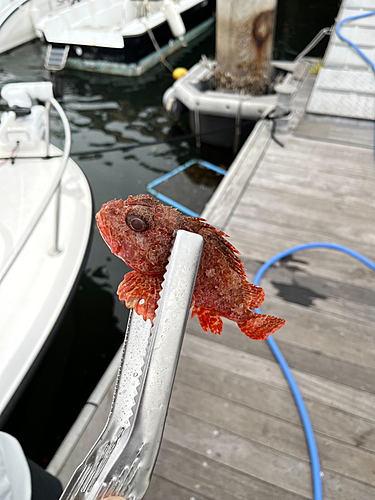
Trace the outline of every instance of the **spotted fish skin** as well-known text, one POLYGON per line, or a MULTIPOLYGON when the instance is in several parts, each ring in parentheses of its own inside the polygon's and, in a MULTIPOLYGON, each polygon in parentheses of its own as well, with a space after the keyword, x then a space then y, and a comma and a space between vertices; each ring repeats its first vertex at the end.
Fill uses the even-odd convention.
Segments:
POLYGON ((125 275, 118 289, 118 297, 145 319, 153 320, 166 266, 176 233, 180 229, 199 234, 204 238, 203 249, 192 301, 192 316, 197 315, 203 330, 221 335, 223 325, 221 317, 237 322, 241 331, 251 338, 258 340, 265 339, 286 323, 283 319, 253 312, 264 301, 264 293, 263 289, 248 282, 243 264, 235 247, 228 242, 226 234, 210 225, 204 219, 185 216, 173 208, 162 205, 152 195, 142 194, 135 196, 129 196, 127 200, 113 200, 104 204, 96 216, 97 224, 103 238, 113 253, 124 261, 133 271, 125 275))

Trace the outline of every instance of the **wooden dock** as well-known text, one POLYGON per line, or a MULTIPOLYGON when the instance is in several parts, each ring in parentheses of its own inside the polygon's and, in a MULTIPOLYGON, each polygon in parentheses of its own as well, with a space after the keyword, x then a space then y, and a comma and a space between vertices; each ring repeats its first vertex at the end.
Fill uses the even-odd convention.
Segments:
MULTIPOLYGON (((312 498, 312 483, 308 451, 302 425, 290 390, 266 343, 252 341, 243 335, 234 323, 226 321, 221 337, 203 333, 196 321, 189 321, 170 406, 162 445, 146 500, 300 500, 312 498)), ((315 433, 323 474, 323 499, 330 500, 369 500, 375 496, 375 273, 353 258, 335 251, 318 249, 295 253, 268 271, 262 284, 267 294, 262 312, 286 318, 287 324, 274 336, 291 368, 305 401, 315 433)), ((204 217, 230 235, 230 241, 240 250, 250 281, 261 265, 273 255, 298 244, 324 241, 345 245, 375 261, 375 171, 372 130, 368 122, 303 115, 316 76, 307 72, 293 101, 293 115, 298 122, 292 133, 276 133, 284 148, 271 139, 271 122, 259 122, 205 210, 204 217)), ((102 385, 83 410, 81 419, 73 429, 49 468, 65 484, 98 436, 107 418, 118 361, 116 357, 107 373, 102 385)))
MULTIPOLYGON (((164 438, 150 488, 145 498, 149 500, 183 499, 198 500, 300 500, 313 498, 309 457, 304 434, 295 404, 286 382, 266 343, 252 341, 243 335, 234 323, 227 322, 220 338, 203 332, 195 320, 188 325, 168 415, 164 438)), ((262 311, 285 318, 287 323, 275 336, 302 392, 314 429, 323 472, 323 493, 326 500, 367 500, 375 497, 375 277, 371 270, 347 255, 322 249, 295 254, 268 271, 262 283, 267 296, 262 311)), ((372 148, 333 140, 330 136, 315 138, 313 133, 318 127, 302 118, 293 134, 277 134, 284 147, 271 140, 269 121, 259 122, 205 211, 208 220, 228 233, 231 241, 240 251, 251 280, 262 263, 278 252, 302 243, 325 241, 346 245, 375 261, 375 168, 372 148)), ((50 467, 65 484, 100 432, 107 418, 118 360, 115 359, 104 384, 106 388, 84 408, 82 422, 75 427, 50 467)), ((316 76, 307 74, 294 100, 294 110, 301 117, 316 76)), ((337 120, 324 125, 339 134, 337 120)))

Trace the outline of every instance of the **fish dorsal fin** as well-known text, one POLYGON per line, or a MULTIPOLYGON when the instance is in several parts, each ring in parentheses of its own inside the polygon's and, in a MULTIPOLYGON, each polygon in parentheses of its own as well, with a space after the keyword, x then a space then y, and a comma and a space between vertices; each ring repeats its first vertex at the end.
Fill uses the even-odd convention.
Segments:
POLYGON ((208 238, 215 245, 216 249, 222 253, 231 268, 232 269, 239 274, 246 277, 245 267, 244 267, 243 263, 239 257, 240 253, 227 239, 229 236, 221 230, 217 229, 206 222, 204 219, 196 218, 197 221, 199 221, 201 228, 198 232, 203 236, 208 238))
POLYGON ((207 243, 210 242, 223 256, 229 267, 243 278, 243 285, 247 291, 244 301, 247 308, 253 310, 258 308, 263 303, 265 295, 263 289, 247 281, 246 271, 242 261, 239 257, 240 253, 227 239, 229 236, 222 231, 217 229, 209 224, 204 219, 198 218, 189 219, 194 225, 193 230, 202 235, 207 243))

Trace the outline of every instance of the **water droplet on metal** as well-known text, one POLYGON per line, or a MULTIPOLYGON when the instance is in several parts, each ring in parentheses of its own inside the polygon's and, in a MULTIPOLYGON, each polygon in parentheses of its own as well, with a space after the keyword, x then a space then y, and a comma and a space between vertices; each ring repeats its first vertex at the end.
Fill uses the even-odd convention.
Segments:
POLYGON ((190 497, 190 500, 196 500, 195 497, 190 497))
POLYGON ((324 477, 324 473, 322 470, 320 473, 320 477, 324 477))
POLYGON ((213 453, 211 449, 207 449, 206 452, 207 455, 212 455, 212 453, 213 453))
POLYGON ((219 431, 218 430, 214 430, 213 433, 214 436, 218 436, 219 435, 219 431))
POLYGON ((197 489, 201 488, 200 487, 200 484, 197 483, 197 485, 196 483, 194 487, 197 489))
POLYGON ((208 467, 208 463, 204 461, 202 464, 203 467, 208 467))

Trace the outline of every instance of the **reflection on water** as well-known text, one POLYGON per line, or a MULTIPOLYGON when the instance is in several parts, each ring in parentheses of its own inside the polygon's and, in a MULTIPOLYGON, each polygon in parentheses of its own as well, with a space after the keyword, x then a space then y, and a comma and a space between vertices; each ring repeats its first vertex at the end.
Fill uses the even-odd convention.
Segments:
POLYGON ((108 271, 105 267, 94 270, 86 269, 81 278, 80 283, 74 297, 45 358, 6 426, 6 430, 17 437, 21 442, 27 455, 42 464, 47 465, 60 441, 68 431, 74 420, 74 416, 80 412, 83 402, 87 400, 92 390, 93 372, 102 373, 112 359, 123 339, 123 330, 114 306, 116 299, 108 284, 108 271))
MULTIPOLYGON (((69 119, 72 135, 72 154, 90 152, 73 157, 85 173, 92 189, 95 213, 99 210, 102 204, 113 198, 123 198, 146 191, 145 185, 194 157, 208 159, 214 163, 218 158, 228 166, 232 159, 230 153, 206 147, 198 151, 193 140, 178 141, 178 136, 190 133, 185 121, 176 126, 169 120, 162 106, 162 95, 172 82, 171 75, 162 65, 136 80, 115 76, 66 71, 64 77, 64 95, 61 103, 69 119), (163 142, 166 138, 176 140, 169 143, 163 142), (118 148, 107 152, 102 150, 118 148)), ((127 308, 117 300, 116 290, 128 268, 122 261, 111 254, 95 227, 93 231, 92 245, 84 272, 63 321, 60 325, 48 353, 5 426, 5 430, 15 435, 21 442, 30 458, 46 466, 122 342, 128 315, 127 308)), ((43 47, 37 40, 0 57, 0 84, 22 81, 48 80, 48 74, 43 67, 43 47)), ((190 66, 204 53, 212 57, 214 53, 214 37, 213 30, 202 39, 196 53, 192 46, 171 58, 171 63, 190 66)), ((62 148, 64 140, 63 126, 53 111, 51 117, 51 137, 53 143, 62 148)), ((6 103, 0 100, 0 108, 4 109, 6 103)))
MULTIPOLYGON (((164 91, 172 84, 171 74, 160 64, 144 75, 136 79, 80 72, 64 71, 64 96, 61 103, 67 114, 72 129, 72 153, 93 152, 89 155, 75 155, 74 158, 85 173, 92 188, 95 212, 108 200, 145 192, 145 186, 156 178, 193 158, 203 159, 226 168, 232 161, 231 151, 204 145, 198 150, 193 139, 180 141, 177 136, 189 133, 186 116, 176 127, 168 118, 161 104, 164 91), (166 138, 177 140, 173 142, 163 142, 166 138)), ((48 353, 4 428, 19 438, 28 455, 41 465, 47 464, 118 348, 122 342, 128 314, 126 308, 117 300, 116 289, 128 270, 124 263, 112 255, 94 227, 92 244, 85 270, 64 319, 59 327, 48 353)), ((278 24, 276 32, 275 51, 278 58, 293 58, 311 39, 319 29, 331 25, 337 12, 337 0, 330 0, 318 7, 318 2, 307 4, 293 0, 280 0, 278 7, 278 24)), ((43 66, 45 48, 37 40, 0 57, 0 86, 10 82, 47 80, 49 75, 43 66)), ((171 65, 190 67, 204 54, 214 57, 214 29, 169 59, 171 65)), ((63 127, 53 112, 51 122, 51 141, 59 147, 63 146, 63 127)), ((4 108, 5 102, 0 100, 0 110, 4 108)))

